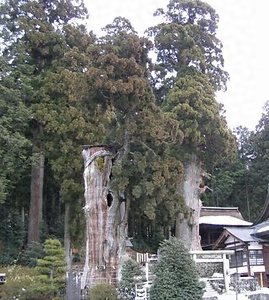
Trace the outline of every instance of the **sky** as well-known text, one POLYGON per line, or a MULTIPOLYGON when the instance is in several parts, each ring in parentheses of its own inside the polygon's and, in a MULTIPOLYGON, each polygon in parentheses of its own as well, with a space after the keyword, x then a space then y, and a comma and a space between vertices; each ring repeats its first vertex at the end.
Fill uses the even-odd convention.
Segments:
MULTIPOLYGON (((261 118, 263 105, 269 98, 269 26, 269 17, 268 13, 269 5, 269 0, 203 0, 214 8, 218 14, 220 19, 217 34, 217 36, 223 45, 223 54, 225 62, 224 68, 230 75, 230 79, 227 85, 227 91, 217 93, 217 101, 223 103, 226 110, 226 118, 229 126, 232 130, 239 125, 244 126, 251 130, 255 130, 255 127, 261 118)), ((121 16, 129 19, 131 23, 139 35, 143 35, 144 31, 149 27, 158 23, 159 19, 152 16, 157 8, 164 8, 168 5, 168 0, 101 0, 97 1, 89 0, 85 0, 89 13, 89 18, 88 23, 91 30, 99 36, 101 33, 101 28, 112 22, 115 17, 121 16)))

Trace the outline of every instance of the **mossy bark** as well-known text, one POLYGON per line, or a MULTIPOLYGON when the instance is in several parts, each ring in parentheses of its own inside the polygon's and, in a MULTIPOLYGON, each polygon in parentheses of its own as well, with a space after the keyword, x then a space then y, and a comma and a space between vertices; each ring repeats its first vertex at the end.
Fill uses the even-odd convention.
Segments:
POLYGON ((200 212, 202 204, 200 198, 200 188, 202 171, 201 164, 197 158, 193 156, 189 163, 186 165, 184 173, 184 180, 181 186, 181 192, 187 206, 188 210, 185 214, 181 213, 177 218, 176 223, 176 237, 180 238, 183 242, 186 248, 192 251, 197 250, 201 250, 200 238, 199 231, 199 222, 200 212))
POLYGON ((83 275, 82 278, 82 288, 87 288, 103 282, 111 284, 117 283, 119 276, 119 271, 121 262, 122 252, 124 251, 125 233, 123 218, 123 214, 125 203, 120 202, 116 192, 112 191, 110 186, 113 154, 103 146, 96 146, 94 147, 85 147, 83 151, 84 163, 85 168, 84 172, 85 192, 85 204, 84 208, 86 220, 86 255, 83 275))

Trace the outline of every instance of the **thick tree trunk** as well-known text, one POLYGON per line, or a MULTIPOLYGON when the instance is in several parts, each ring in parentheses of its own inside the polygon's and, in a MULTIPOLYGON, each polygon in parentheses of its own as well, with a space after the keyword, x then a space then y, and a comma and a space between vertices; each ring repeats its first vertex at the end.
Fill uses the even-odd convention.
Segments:
POLYGON ((40 242, 40 227, 42 219, 43 192, 44 170, 44 155, 40 152, 35 154, 35 158, 32 166, 31 177, 31 188, 30 209, 29 213, 28 236, 28 244, 32 242, 40 242))
POLYGON ((85 192, 85 208, 84 206, 86 221, 86 255, 83 275, 81 281, 82 289, 86 287, 90 287, 101 282, 106 282, 112 284, 118 283, 121 260, 125 245, 125 233, 126 223, 124 218, 126 214, 125 202, 120 202, 120 198, 115 191, 111 190, 110 182, 112 163, 112 153, 102 146, 86 147, 83 151, 84 162, 85 168, 84 172, 85 192))
POLYGON ((67 267, 67 272, 70 272, 71 270, 72 265, 71 248, 71 243, 70 234, 69 221, 70 209, 70 205, 69 203, 65 203, 65 208, 64 227, 64 242, 65 256, 65 260, 67 267))
POLYGON ((194 155, 192 159, 185 169, 185 174, 184 181, 181 187, 181 192, 183 197, 188 208, 188 214, 181 214, 177 217, 176 224, 176 231, 175 235, 182 240, 187 249, 192 250, 201 250, 200 238, 199 231, 199 221, 201 206, 202 206, 200 198, 200 187, 202 172, 201 165, 194 155))

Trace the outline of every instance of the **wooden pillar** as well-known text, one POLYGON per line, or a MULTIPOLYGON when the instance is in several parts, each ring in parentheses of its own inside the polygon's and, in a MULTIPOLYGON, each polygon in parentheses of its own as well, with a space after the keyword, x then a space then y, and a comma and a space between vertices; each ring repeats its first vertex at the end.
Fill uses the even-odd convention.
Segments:
POLYGON ((247 263, 248 275, 250 278, 251 274, 250 259, 250 258, 248 245, 246 244, 247 259, 247 263))
POLYGON ((260 277, 260 285, 262 289, 264 286, 263 278, 263 274, 261 273, 259 273, 260 277))
POLYGON ((227 258, 226 254, 224 254, 222 255, 223 261, 223 268, 224 282, 226 293, 229 293, 230 275, 229 272, 229 260, 227 258))

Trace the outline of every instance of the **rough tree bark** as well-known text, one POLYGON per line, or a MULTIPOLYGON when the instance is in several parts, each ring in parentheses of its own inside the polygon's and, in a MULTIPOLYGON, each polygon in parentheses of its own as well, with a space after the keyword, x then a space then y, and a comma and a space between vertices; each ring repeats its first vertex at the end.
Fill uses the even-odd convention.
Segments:
POLYGON ((110 181, 111 183, 111 174, 113 153, 108 150, 105 146, 86 146, 82 153, 84 160, 85 206, 84 208, 86 220, 86 249, 84 270, 81 280, 82 289, 91 287, 101 282, 106 282, 114 285, 119 279, 121 260, 125 246, 126 230, 126 203, 121 201, 116 191, 111 190, 110 181))
POLYGON ((185 169, 185 174, 183 183, 181 187, 181 192, 186 204, 188 208, 188 214, 179 214, 176 221, 176 230, 175 235, 182 240, 186 248, 191 251, 198 250, 202 250, 201 248, 199 230, 199 222, 200 212, 202 204, 200 198, 200 187, 202 175, 202 171, 201 164, 197 158, 194 155, 191 160, 185 169))
POLYGON ((44 157, 42 144, 39 139, 39 135, 42 134, 43 130, 42 126, 33 120, 33 125, 32 123, 33 131, 33 159, 31 173, 30 201, 29 213, 28 232, 28 236, 27 240, 28 246, 32 242, 40 242, 40 228, 42 219, 43 197, 44 173, 44 165, 45 157, 44 157))
POLYGON ((44 169, 44 156, 41 152, 35 153, 35 158, 32 166, 31 177, 31 191, 30 208, 29 212, 28 235, 28 245, 32 242, 40 242, 40 227, 42 219, 43 194, 44 169))
POLYGON ((65 208, 64 227, 64 242, 65 256, 65 260, 67 268, 67 272, 71 272, 72 263, 71 246, 70 230, 69 223, 70 209, 70 205, 69 203, 65 203, 65 208))

